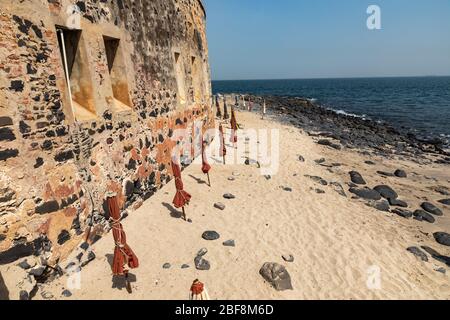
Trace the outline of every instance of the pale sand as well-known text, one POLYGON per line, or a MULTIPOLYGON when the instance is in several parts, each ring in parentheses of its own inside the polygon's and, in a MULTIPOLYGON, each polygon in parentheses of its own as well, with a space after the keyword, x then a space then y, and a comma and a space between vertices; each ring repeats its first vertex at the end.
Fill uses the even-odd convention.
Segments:
MULTIPOLYGON (((432 237, 432 231, 450 231, 450 209, 442 205, 445 216, 437 219, 436 224, 406 220, 391 213, 384 213, 368 207, 363 201, 352 199, 348 191, 349 171, 358 170, 371 187, 381 183, 389 183, 415 211, 424 199, 434 201, 445 198, 425 188, 439 184, 449 187, 450 171, 443 165, 420 166, 408 161, 393 161, 375 157, 376 166, 365 165, 364 161, 370 158, 350 150, 337 151, 318 145, 300 129, 272 120, 261 120, 259 115, 245 112, 237 112, 238 122, 249 128, 280 128, 282 166, 278 174, 267 180, 254 165, 214 166, 211 173, 212 188, 195 180, 190 176, 207 181, 198 165, 192 165, 183 172, 185 189, 193 195, 191 204, 187 209, 188 216, 193 220, 192 225, 173 217, 163 203, 171 203, 174 193, 174 182, 166 186, 124 221, 129 243, 140 258, 140 268, 131 271, 137 278, 131 296, 124 290, 113 289, 111 271, 107 258, 113 251, 112 235, 108 234, 93 246, 97 258, 82 270, 81 290, 72 290, 72 299, 187 299, 191 282, 197 278, 206 283, 211 299, 450 299, 450 277, 434 270, 446 266, 430 258, 429 262, 419 261, 405 249, 411 246, 429 245, 444 255, 450 256, 450 248, 437 244, 432 237), (265 262, 278 262, 286 267, 291 276, 294 291, 277 292, 259 276, 259 270, 265 262), (307 178, 305 174, 320 176, 328 181, 337 181, 343 185, 348 198, 342 197, 329 186, 322 186, 307 178), (367 289, 368 268, 375 265, 381 267, 381 290, 367 289), (193 260, 196 254, 204 246, 209 251, 205 258, 211 262, 211 271, 196 271, 193 260), (376 170, 393 171, 398 168, 405 169, 409 175, 407 179, 384 178, 376 174, 376 170), (327 158, 327 163, 339 162, 344 165, 329 172, 326 167, 316 165, 314 159, 327 158), (212 243, 202 239, 201 234, 207 230, 216 230, 222 237, 212 243), (283 262, 281 254, 294 254, 294 263, 283 262), (222 242, 231 239, 236 241, 236 248, 223 247, 222 242), (226 204, 226 209, 221 211, 212 207, 216 201, 226 204), (237 199, 224 200, 223 193, 232 192, 237 199), (233 172, 241 173, 234 182, 227 180, 233 172), (172 266, 168 271, 161 267, 168 261, 172 266), (424 178, 424 175, 439 179, 438 183, 424 178), (280 186, 292 187, 293 192, 283 191, 280 186), (307 160, 303 164, 297 159, 300 154, 307 160), (326 194, 316 194, 315 188, 323 189, 326 194), (182 270, 181 264, 189 264, 191 268, 182 270)), ((66 281, 64 277, 42 287, 44 291, 50 292, 59 300, 66 281)), ((34 299, 43 299, 39 292, 34 299)))

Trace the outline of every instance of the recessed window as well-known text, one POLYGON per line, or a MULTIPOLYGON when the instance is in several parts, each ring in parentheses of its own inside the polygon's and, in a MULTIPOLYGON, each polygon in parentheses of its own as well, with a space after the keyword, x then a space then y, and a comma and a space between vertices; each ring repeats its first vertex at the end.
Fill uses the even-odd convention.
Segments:
POLYGON ((129 89, 127 79, 127 74, 124 60, 122 52, 120 46, 120 39, 110 38, 112 37, 103 36, 108 66, 111 82, 114 99, 114 103, 116 111, 128 110, 132 105, 129 93, 129 89))
POLYGON ((185 80, 185 76, 184 67, 182 62, 182 58, 180 53, 176 52, 174 53, 175 65, 175 74, 177 83, 178 91, 178 102, 183 106, 186 102, 185 80))
POLYGON ((198 60, 196 57, 192 56, 191 59, 191 64, 192 80, 192 84, 194 92, 194 101, 196 102, 200 102, 202 98, 202 76, 201 74, 199 65, 198 60))
POLYGON ((89 67, 87 56, 82 40, 82 30, 70 30, 59 27, 56 27, 60 52, 66 77, 69 94, 71 101, 71 106, 75 119, 80 121, 96 119, 96 111, 94 101, 93 88, 90 76, 89 67))

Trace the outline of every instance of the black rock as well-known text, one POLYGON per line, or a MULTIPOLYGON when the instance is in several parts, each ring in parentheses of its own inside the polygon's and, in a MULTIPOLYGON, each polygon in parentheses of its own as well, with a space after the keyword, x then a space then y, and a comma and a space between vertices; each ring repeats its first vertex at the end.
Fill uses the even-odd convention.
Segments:
POLYGON ((183 264, 181 267, 181 269, 187 269, 191 267, 187 264, 183 264))
POLYGON ((67 297, 67 298, 72 296, 72 293, 68 290, 67 289, 62 292, 62 296, 67 297))
POLYGON ((202 250, 201 248, 197 254, 197 256, 200 256, 201 257, 207 254, 208 252, 209 251, 205 248, 202 248, 202 250))
POLYGON ((396 199, 398 198, 398 194, 390 187, 385 185, 380 185, 378 186, 377 186, 373 189, 382 194, 380 195, 386 199, 396 199))
POLYGON ((372 165, 376 165, 376 163, 372 161, 368 160, 369 161, 365 161, 365 164, 372 165))
POLYGON ((290 263, 294 262, 294 256, 291 254, 287 255, 282 255, 283 260, 290 263))
POLYGON ((315 160, 315 163, 318 164, 322 164, 326 162, 326 159, 324 158, 319 159, 315 160))
POLYGON ((194 260, 195 266, 197 270, 206 271, 210 269, 210 265, 209 261, 208 261, 202 257, 201 256, 197 256, 194 260))
POLYGON ((288 192, 292 192, 293 191, 292 188, 288 187, 282 187, 284 191, 288 192))
POLYGON ((216 240, 220 238, 220 235, 215 231, 207 231, 202 234, 202 238, 206 240, 211 241, 216 240))
POLYGON ((433 234, 433 235, 435 239, 439 244, 447 246, 450 246, 450 234, 443 232, 437 232, 433 234))
POLYGON ((443 212, 438 208, 432 204, 428 202, 423 202, 421 206, 424 210, 434 215, 439 216, 443 216, 443 212))
POLYGON ((235 199, 235 196, 233 194, 229 193, 225 194, 222 196, 226 199, 235 199))
POLYGON ((379 201, 373 201, 368 203, 367 205, 376 209, 380 211, 389 212, 390 208, 389 204, 386 200, 383 200, 379 201))
POLYGON ((350 177, 352 182, 359 185, 366 185, 366 181, 365 181, 360 173, 356 171, 351 171, 350 173, 349 171, 350 177))
POLYGON ((398 169, 398 170, 395 171, 394 174, 396 177, 403 178, 407 178, 407 175, 405 171, 403 170, 398 169))
POLYGON ((171 264, 170 263, 166 263, 163 265, 163 269, 170 269, 171 268, 171 264))
POLYGON ((378 174, 389 177, 393 177, 396 176, 392 173, 387 172, 383 171, 377 171, 378 174))
POLYGON ((350 188, 350 190, 349 191, 354 194, 361 198, 369 200, 376 200, 376 201, 381 199, 381 196, 379 192, 378 191, 367 188, 350 188))
POLYGON ((28 262, 26 259, 24 260, 18 264, 18 266, 25 270, 27 270, 31 268, 32 267, 28 262))
POLYGON ((221 203, 216 203, 215 202, 214 207, 220 210, 224 210, 225 209, 225 205, 221 203))
POLYGON ((416 210, 413 214, 416 220, 421 221, 426 221, 430 223, 434 223, 435 222, 435 218, 430 214, 427 212, 423 210, 416 210))
POLYGON ((436 260, 443 263, 447 264, 447 266, 450 266, 450 257, 448 257, 444 256, 432 248, 425 246, 420 247, 429 254, 436 260))
POLYGON ((224 242, 223 241, 223 245, 227 247, 235 247, 235 241, 233 240, 228 240, 224 242))
POLYGON ((413 212, 409 211, 410 210, 398 209, 393 209, 392 212, 404 218, 406 218, 408 219, 412 217, 413 216, 413 212))
POLYGON ((415 256, 423 261, 428 262, 428 256, 423 251, 416 247, 411 247, 406 250, 410 252, 415 256))
POLYGON ((29 274, 35 276, 35 277, 39 277, 42 276, 46 269, 46 267, 44 266, 39 266, 34 268, 29 271, 29 274))
POLYGON ((290 276, 285 267, 276 263, 265 263, 262 267, 259 272, 262 277, 268 282, 278 291, 291 290, 293 289, 290 276))
POLYGON ((304 157, 300 155, 298 160, 301 162, 305 162, 305 158, 304 157))
POLYGON ((437 201, 442 204, 450 206, 450 199, 443 199, 441 200, 437 201))
POLYGON ((404 201, 398 199, 394 199, 390 198, 388 200, 390 205, 400 207, 407 208, 408 206, 408 204, 404 201))

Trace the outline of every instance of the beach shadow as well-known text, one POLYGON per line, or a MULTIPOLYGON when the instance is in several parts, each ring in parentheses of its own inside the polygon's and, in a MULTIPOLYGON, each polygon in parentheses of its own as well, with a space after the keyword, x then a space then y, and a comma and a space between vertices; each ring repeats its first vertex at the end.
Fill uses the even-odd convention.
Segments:
POLYGON ((196 177, 192 175, 189 175, 189 177, 190 177, 195 180, 197 180, 195 181, 199 184, 207 184, 207 182, 202 179, 196 177))
POLYGON ((170 212, 170 216, 173 218, 180 219, 182 218, 182 212, 175 209, 171 204, 163 202, 162 205, 167 208, 170 212))
MULTIPOLYGON (((112 278, 112 289, 116 289, 120 290, 127 289, 127 281, 124 275, 116 276, 118 275, 113 275, 112 278)), ((131 273, 128 273, 128 282, 131 283, 137 283, 137 276, 131 273)), ((110 266, 111 267, 112 267, 114 256, 113 254, 106 254, 105 256, 110 266)))
POLYGON ((9 300, 9 291, 4 282, 4 280, 1 273, 0 274, 0 301, 5 300, 9 300))

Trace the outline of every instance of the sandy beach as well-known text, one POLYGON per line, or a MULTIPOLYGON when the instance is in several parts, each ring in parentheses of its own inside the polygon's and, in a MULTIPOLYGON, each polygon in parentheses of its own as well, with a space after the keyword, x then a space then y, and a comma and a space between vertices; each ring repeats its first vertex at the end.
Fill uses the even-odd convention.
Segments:
MULTIPOLYGON (((407 202, 411 211, 418 209, 423 201, 435 202, 447 197, 429 189, 438 186, 450 189, 450 173, 446 164, 421 165, 407 160, 397 160, 368 156, 356 150, 338 150, 317 144, 315 140, 301 129, 288 124, 285 118, 273 115, 263 120, 258 113, 237 111, 238 123, 246 129, 271 128, 280 130, 280 167, 278 173, 270 177, 263 176, 255 163, 244 165, 213 165, 211 176, 212 188, 196 163, 183 170, 184 188, 194 196, 186 212, 193 223, 184 222, 171 204, 175 190, 173 181, 166 186, 125 219, 123 224, 130 244, 140 259, 140 267, 133 271, 133 293, 129 295, 119 280, 113 281, 110 265, 113 249, 112 235, 108 234, 93 245, 96 258, 82 269, 79 289, 70 291, 71 297, 64 297, 62 293, 67 287, 67 275, 40 286, 34 299, 188 299, 190 284, 197 278, 204 282, 212 299, 450 299, 449 267, 427 254, 427 263, 406 250, 411 247, 429 246, 445 257, 450 256, 450 248, 436 243, 432 233, 450 230, 449 206, 439 205, 445 214, 433 224, 405 218, 390 212, 383 212, 367 205, 367 201, 358 199, 349 191, 350 171, 356 170, 364 177, 368 186, 389 185, 399 194, 399 198, 407 202), (260 276, 259 271, 265 262, 275 262, 285 266, 291 277, 293 290, 277 291, 260 276), (193 259, 202 247, 209 251, 204 257, 212 265, 209 271, 197 271, 193 259), (377 171, 392 172, 400 168, 408 173, 408 178, 380 176, 377 171), (202 233, 212 229, 220 234, 220 239, 213 241, 202 240, 202 233), (234 239, 236 247, 225 247, 222 242, 234 239), (294 262, 284 262, 282 255, 293 255, 294 262), (222 212, 213 205, 220 202, 226 206, 222 212), (227 200, 222 196, 226 193, 234 194, 235 199, 227 200), (379 281, 373 282, 373 275, 379 274, 379 281), (311 177, 321 177, 327 185, 311 177), (343 187, 344 195, 339 190, 338 183, 343 187), (165 263, 170 263, 170 268, 163 269, 165 263)), ((18 267, 9 265, 2 273, 13 297, 18 267)))

